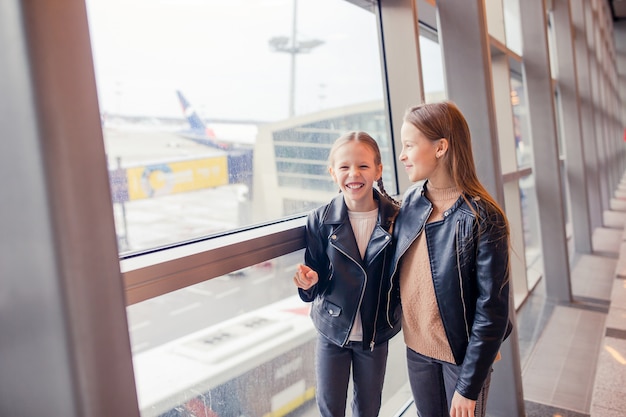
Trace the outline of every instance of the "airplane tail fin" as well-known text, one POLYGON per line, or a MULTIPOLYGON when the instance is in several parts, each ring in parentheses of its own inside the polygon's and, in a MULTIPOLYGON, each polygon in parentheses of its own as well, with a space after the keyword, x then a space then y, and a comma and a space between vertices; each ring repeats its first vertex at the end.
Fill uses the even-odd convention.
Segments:
POLYGON ((206 136, 211 139, 215 139, 215 134, 212 129, 206 126, 195 110, 184 96, 181 91, 177 90, 176 92, 184 115, 188 121, 189 124, 192 131, 206 136))

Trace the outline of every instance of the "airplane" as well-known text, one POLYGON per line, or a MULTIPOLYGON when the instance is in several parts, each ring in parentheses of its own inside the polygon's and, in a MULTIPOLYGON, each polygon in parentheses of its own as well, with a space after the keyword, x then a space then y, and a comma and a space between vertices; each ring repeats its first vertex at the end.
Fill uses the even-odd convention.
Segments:
POLYGON ((181 91, 177 90, 176 92, 184 115, 189 123, 190 129, 186 131, 180 132, 182 136, 201 144, 214 147, 223 150, 229 150, 233 144, 218 140, 213 129, 209 127, 204 123, 195 110, 184 96, 181 91))

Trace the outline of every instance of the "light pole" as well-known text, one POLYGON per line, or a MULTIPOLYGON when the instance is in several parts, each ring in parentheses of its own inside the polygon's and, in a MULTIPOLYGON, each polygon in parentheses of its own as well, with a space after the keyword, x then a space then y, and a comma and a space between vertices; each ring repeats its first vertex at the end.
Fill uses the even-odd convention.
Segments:
POLYGON ((296 55, 302 53, 307 53, 316 47, 322 45, 324 41, 317 39, 302 41, 297 40, 297 0, 293 0, 293 11, 292 34, 291 38, 284 36, 273 37, 269 40, 269 44, 273 51, 280 52, 289 53, 291 56, 289 102, 289 118, 295 115, 295 77, 296 55))

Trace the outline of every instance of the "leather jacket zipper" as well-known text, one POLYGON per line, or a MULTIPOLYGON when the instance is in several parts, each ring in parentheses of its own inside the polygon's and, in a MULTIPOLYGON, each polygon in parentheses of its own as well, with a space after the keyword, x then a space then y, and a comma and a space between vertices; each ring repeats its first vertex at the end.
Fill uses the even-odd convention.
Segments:
POLYGON ((470 338, 469 329, 467 319, 467 310, 464 297, 463 281, 462 278, 460 264, 460 259, 459 257, 461 248, 459 242, 459 221, 457 221, 455 227, 456 254, 457 269, 458 273, 458 277, 460 289, 460 295, 461 301, 463 308, 463 314, 465 325, 466 335, 468 343, 470 338))
MULTIPOLYGON (((377 328, 377 322, 381 303, 377 302, 373 329, 372 332, 372 337, 370 343, 370 351, 373 351, 375 345, 375 341, 377 328)), ((385 270, 384 267, 386 259, 387 253, 386 251, 383 256, 383 268, 381 272, 383 276, 380 280, 378 295, 378 300, 380 300, 382 289, 383 284, 384 280, 383 279, 385 270)), ((389 315, 389 301, 387 305, 386 315, 388 324, 390 324, 389 315)))
POLYGON ((365 281, 361 292, 359 302, 355 314, 352 318, 350 326, 347 333, 346 337, 342 343, 342 348, 346 344, 349 338, 354 322, 356 316, 360 311, 360 307, 362 303, 362 300, 364 296, 366 286, 368 281, 367 274, 363 267, 352 257, 344 251, 339 248, 331 243, 332 246, 338 251, 343 254, 355 263, 362 271, 365 277, 365 281))

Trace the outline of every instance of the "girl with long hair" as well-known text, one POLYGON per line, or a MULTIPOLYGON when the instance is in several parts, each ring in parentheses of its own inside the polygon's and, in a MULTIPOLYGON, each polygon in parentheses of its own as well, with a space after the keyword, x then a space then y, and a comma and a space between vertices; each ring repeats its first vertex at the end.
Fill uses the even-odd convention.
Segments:
POLYGON ((452 101, 415 106, 407 110, 401 130, 402 151, 399 157, 411 182, 418 182, 405 193, 394 231, 396 244, 391 274, 399 282, 403 314, 402 327, 407 350, 408 375, 419 417, 459 417, 484 416, 492 366, 498 355, 501 343, 510 332, 509 311, 509 228, 505 214, 478 179, 474 163, 469 127, 459 108, 452 101))

